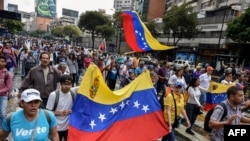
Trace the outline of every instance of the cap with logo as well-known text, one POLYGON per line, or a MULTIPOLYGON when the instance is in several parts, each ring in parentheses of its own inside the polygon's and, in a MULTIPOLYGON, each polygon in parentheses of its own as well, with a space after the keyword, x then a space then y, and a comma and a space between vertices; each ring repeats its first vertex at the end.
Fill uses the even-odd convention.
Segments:
POLYGON ((35 100, 39 100, 42 101, 41 97, 40 96, 40 92, 38 90, 30 88, 31 89, 27 89, 22 92, 21 96, 21 100, 23 100, 25 102, 30 102, 35 100))
POLYGON ((182 83, 177 81, 174 85, 175 88, 182 88, 183 84, 182 83))

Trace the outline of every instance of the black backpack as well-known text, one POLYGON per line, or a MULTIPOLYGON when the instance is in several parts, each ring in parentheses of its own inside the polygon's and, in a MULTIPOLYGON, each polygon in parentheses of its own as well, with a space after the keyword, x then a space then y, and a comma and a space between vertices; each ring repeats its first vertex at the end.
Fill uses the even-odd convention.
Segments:
MULTIPOLYGON (((204 130, 208 132, 211 132, 212 130, 209 126, 209 124, 210 118, 213 113, 215 107, 211 109, 207 112, 207 113, 205 117, 204 124, 204 130)), ((224 119, 227 114, 227 109, 225 103, 221 103, 219 104, 223 107, 224 111, 224 112, 220 120, 221 121, 224 119)))

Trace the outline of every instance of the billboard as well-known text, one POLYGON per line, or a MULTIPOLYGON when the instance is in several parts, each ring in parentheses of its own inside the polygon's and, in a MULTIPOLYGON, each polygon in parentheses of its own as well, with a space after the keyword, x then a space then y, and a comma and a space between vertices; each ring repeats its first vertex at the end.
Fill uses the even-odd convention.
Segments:
POLYGON ((38 17, 56 18, 56 0, 35 0, 35 4, 36 6, 35 10, 37 14, 38 17))
POLYGON ((63 8, 62 10, 62 14, 63 16, 67 16, 71 17, 78 18, 78 16, 79 12, 74 10, 67 9, 63 8))

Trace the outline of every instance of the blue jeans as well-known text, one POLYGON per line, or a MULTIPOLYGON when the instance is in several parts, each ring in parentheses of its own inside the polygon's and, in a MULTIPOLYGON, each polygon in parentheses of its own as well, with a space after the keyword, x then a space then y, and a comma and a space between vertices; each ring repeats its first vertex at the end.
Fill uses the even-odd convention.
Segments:
POLYGON ((175 141, 175 131, 173 127, 172 128, 171 132, 163 137, 162 137, 161 141, 175 141))
POLYGON ((199 100, 201 105, 203 105, 203 107, 206 103, 206 93, 208 92, 202 91, 201 90, 201 95, 199 100))
POLYGON ((3 120, 7 118, 7 111, 8 97, 6 96, 0 96, 0 129, 2 129, 2 124, 3 120))

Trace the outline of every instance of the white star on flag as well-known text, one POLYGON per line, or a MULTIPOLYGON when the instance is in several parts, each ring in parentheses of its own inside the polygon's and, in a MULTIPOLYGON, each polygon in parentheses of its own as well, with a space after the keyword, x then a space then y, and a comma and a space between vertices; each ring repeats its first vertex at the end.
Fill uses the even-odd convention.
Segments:
POLYGON ((135 33, 138 33, 137 29, 136 31, 135 29, 135 33))
POLYGON ((96 120, 91 120, 91 123, 89 124, 93 130, 94 126, 96 126, 95 121, 96 120))
POLYGON ((149 110, 148 105, 143 105, 143 108, 142 109, 145 113, 149 110))
POLYGON ((106 119, 105 114, 100 113, 98 118, 102 121, 102 122, 106 119))
POLYGON ((132 107, 136 107, 138 109, 140 104, 139 104, 138 100, 134 102, 134 106, 132 107))
POLYGON ((122 110, 125 106, 125 103, 123 102, 119 105, 121 108, 122 110))
POLYGON ((115 108, 111 108, 110 113, 111 113, 115 114, 117 111, 117 109, 115 108))
POLYGON ((142 36, 141 40, 143 41, 144 39, 142 36))

